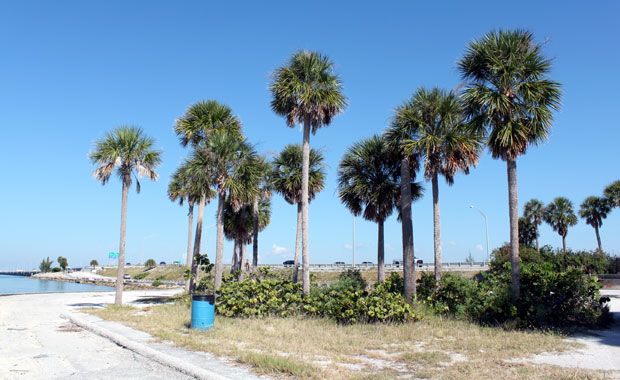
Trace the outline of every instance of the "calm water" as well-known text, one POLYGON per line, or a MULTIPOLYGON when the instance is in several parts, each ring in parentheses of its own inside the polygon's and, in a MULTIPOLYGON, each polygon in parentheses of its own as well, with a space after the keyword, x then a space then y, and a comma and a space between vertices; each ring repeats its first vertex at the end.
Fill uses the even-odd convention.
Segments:
POLYGON ((16 276, 0 275, 0 294, 33 293, 58 292, 77 292, 100 291, 111 291, 115 289, 112 287, 87 284, 82 284, 67 282, 34 279, 20 276, 16 276))

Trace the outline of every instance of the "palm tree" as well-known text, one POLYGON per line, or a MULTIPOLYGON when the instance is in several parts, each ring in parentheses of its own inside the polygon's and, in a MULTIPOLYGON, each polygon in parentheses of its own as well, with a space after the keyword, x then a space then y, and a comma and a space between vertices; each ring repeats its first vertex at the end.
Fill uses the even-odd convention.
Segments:
POLYGON ((416 173, 419 168, 419 155, 416 153, 411 154, 406 152, 404 148, 404 142, 412 137, 411 125, 401 118, 402 114, 401 110, 403 106, 395 108, 394 116, 390 126, 384 135, 392 150, 400 156, 401 163, 400 164, 400 189, 401 193, 400 204, 400 213, 402 233, 404 292, 404 297, 407 302, 412 302, 416 296, 415 263, 411 203, 412 205, 411 183, 415 179, 416 173))
POLYGON ((604 189, 604 195, 610 204, 612 208, 620 207, 620 180, 616 180, 604 189))
POLYGON ((516 159, 525 153, 530 145, 536 145, 547 140, 553 118, 552 111, 560 108, 560 83, 549 80, 547 76, 551 69, 551 61, 543 56, 543 45, 535 42, 532 32, 521 30, 501 30, 486 34, 480 39, 470 43, 466 52, 457 65, 463 79, 468 81, 462 95, 467 114, 473 127, 481 130, 488 129, 488 145, 494 158, 506 161, 508 182, 512 284, 513 295, 518 299, 520 294, 519 244, 518 239, 518 213, 516 159))
POLYGON ((568 228, 577 224, 578 220, 573 210, 573 205, 571 201, 563 197, 557 197, 544 209, 544 219, 552 228, 555 231, 562 237, 563 249, 564 253, 566 250, 566 244, 565 240, 568 230, 568 228))
POLYGON ((442 269, 438 175, 443 175, 448 185, 453 185, 455 174, 462 172, 469 175, 469 167, 476 165, 482 149, 482 135, 466 125, 462 107, 456 94, 436 88, 429 90, 420 87, 407 102, 398 109, 398 117, 403 126, 409 129, 408 137, 401 141, 406 154, 417 154, 424 159, 425 180, 432 180, 433 202, 435 270, 436 281, 440 281, 442 269))
POLYGON ((543 203, 536 199, 532 199, 524 205, 524 210, 523 214, 525 218, 529 220, 534 226, 536 231, 536 248, 539 252, 539 237, 538 226, 542 224, 543 218, 543 212, 545 207, 543 203))
POLYGON ((533 246, 534 242, 538 237, 537 227, 535 225, 531 220, 525 217, 520 217, 518 222, 519 224, 519 242, 520 246, 524 246, 529 248, 533 246))
POLYGON ((603 223, 603 221, 611 210, 611 205, 608 199, 594 196, 590 196, 584 200, 580 207, 579 213, 582 218, 586 219, 586 223, 592 226, 595 230, 599 252, 602 253, 602 248, 599 230, 603 223))
MULTIPOLYGON (((234 241, 235 246, 233 257, 233 264, 231 268, 231 273, 238 271, 245 272, 246 250, 246 245, 253 241, 254 229, 254 204, 250 205, 244 205, 237 209, 230 201, 227 200, 224 211, 224 233, 227 238, 234 241)), ((271 205, 269 199, 260 199, 258 206, 258 225, 257 230, 262 231, 270 223, 271 211, 271 205)))
MULTIPOLYGON (((200 191, 193 185, 188 163, 187 162, 180 166, 179 166, 173 175, 168 187, 168 195, 171 201, 176 202, 177 200, 182 207, 184 202, 187 202, 189 210, 188 211, 188 237, 186 263, 188 269, 191 273, 192 263, 192 243, 193 211, 196 200, 200 200, 200 191)), ((189 294, 191 283, 191 278, 187 278, 185 289, 189 294)))
POLYGON ((131 126, 121 126, 106 134, 104 138, 95 142, 94 150, 88 154, 93 165, 97 166, 93 173, 93 177, 105 185, 115 170, 122 182, 122 195, 119 261, 117 276, 115 303, 118 306, 122 305, 123 277, 124 273, 125 253, 126 225, 127 202, 129 189, 132 183, 132 174, 135 179, 137 193, 141 192, 138 177, 145 176, 155 182, 158 178, 155 168, 161 163, 161 151, 153 149, 155 141, 145 135, 141 128, 131 126))
POLYGON ((225 132, 241 135, 241 122, 233 113, 231 108, 214 100, 208 100, 206 101, 200 101, 190 106, 186 111, 184 115, 178 118, 175 122, 174 129, 175 133, 179 136, 181 145, 185 147, 189 144, 193 146, 197 146, 208 138, 212 133, 225 132))
MULTIPOLYGON (((295 248, 293 276, 293 282, 297 284, 298 276, 299 257, 302 223, 301 183, 302 173, 302 146, 298 144, 289 144, 274 158, 270 175, 270 181, 275 191, 281 194, 288 203, 297 205, 297 228, 295 248)), ((309 156, 309 173, 308 188, 309 202, 314 199, 319 192, 324 188, 326 175, 324 167, 324 158, 322 153, 315 149, 311 149, 309 156)))
MULTIPOLYGON (((356 143, 348 149, 339 165, 338 172, 339 183, 338 190, 340 199, 349 210, 356 216, 363 215, 364 219, 378 223, 378 282, 384 281, 384 222, 392 213, 397 206, 400 196, 400 178, 399 157, 392 152, 383 137, 376 135, 356 143)), ((418 196, 421 192, 421 188, 416 184, 412 189, 412 193, 418 196)))
POLYGON ((308 224, 309 178, 310 130, 314 134, 318 128, 329 125, 334 117, 343 111, 347 104, 347 100, 342 93, 342 86, 338 76, 333 73, 333 63, 326 57, 317 52, 297 51, 291 58, 288 63, 276 70, 270 88, 273 98, 271 102, 272 110, 277 114, 285 117, 288 126, 292 128, 296 123, 303 124, 302 167, 302 194, 301 198, 302 206, 302 254, 303 294, 308 295, 310 290, 308 224))
POLYGON ((236 134, 226 132, 213 134, 205 140, 204 145, 198 148, 212 158, 213 184, 217 187, 218 207, 217 205, 216 224, 217 228, 214 290, 217 291, 221 285, 222 279, 223 261, 224 219, 224 207, 228 196, 235 209, 250 203, 258 194, 259 184, 261 180, 261 172, 256 164, 257 155, 252 145, 236 134))
POLYGON ((192 181, 200 190, 200 197, 198 201, 198 212, 196 230, 194 241, 192 265, 190 280, 190 292, 194 292, 194 287, 197 282, 198 270, 198 263, 197 259, 200 255, 200 249, 202 238, 202 232, 204 216, 204 207, 215 194, 211 191, 213 171, 213 155, 203 149, 196 149, 204 144, 206 139, 217 134, 226 133, 241 136, 241 122, 232 112, 231 108, 214 100, 208 100, 198 102, 190 106, 183 115, 175 121, 174 130, 179 138, 182 146, 191 145, 194 149, 192 157, 188 162, 189 169, 191 173, 192 181))

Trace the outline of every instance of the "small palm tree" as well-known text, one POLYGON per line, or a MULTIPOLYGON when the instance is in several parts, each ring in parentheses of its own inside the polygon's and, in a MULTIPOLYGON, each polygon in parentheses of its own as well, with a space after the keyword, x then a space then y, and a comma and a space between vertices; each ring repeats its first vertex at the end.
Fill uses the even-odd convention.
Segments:
POLYGON ((227 197, 236 209, 251 202, 258 195, 261 172, 257 165, 257 154, 253 147, 244 139, 235 134, 226 132, 211 135, 199 149, 211 158, 212 162, 213 184, 217 187, 218 207, 217 205, 216 224, 217 228, 214 290, 217 291, 221 285, 222 280, 223 260, 224 220, 224 209, 227 197))
POLYGON ((409 129, 407 138, 402 142, 405 152, 410 155, 417 154, 424 159, 425 180, 432 180, 433 202, 435 270, 436 281, 440 281, 442 268, 439 194, 438 175, 443 175, 448 185, 452 185, 456 174, 460 172, 469 175, 469 168, 476 165, 482 149, 482 135, 466 125, 462 107, 456 95, 437 88, 430 89, 420 88, 414 94, 410 100, 397 109, 398 117, 402 126, 409 129))
POLYGON ((537 228, 532 221, 525 217, 519 217, 519 242, 520 246, 531 247, 533 246, 534 242, 538 237, 537 228))
POLYGON ((310 130, 314 134, 318 128, 329 125, 334 117, 343 111, 347 104, 347 100, 342 93, 342 86, 338 76, 333 73, 333 63, 326 57, 317 52, 297 51, 291 58, 288 63, 276 70, 270 88, 273 97, 271 103, 272 110, 277 114, 285 117, 287 125, 292 128, 298 123, 303 124, 302 167, 302 257, 303 261, 302 266, 303 281, 302 287, 304 295, 308 295, 310 290, 308 224, 309 180, 310 130))
POLYGON ((590 196, 584 200, 580 208, 579 213, 582 218, 586 219, 586 223, 592 226, 595 230, 599 252, 603 252, 600 238, 599 229, 603 225, 603 221, 611 210, 611 203, 605 198, 590 196))
POLYGON ((258 156, 256 162, 257 169, 260 177, 260 182, 258 185, 258 195, 254 198, 252 203, 253 207, 252 216, 253 214, 253 238, 252 236, 253 252, 252 262, 253 272, 258 268, 258 236, 260 231, 262 231, 264 227, 260 229, 260 205, 262 201, 268 202, 271 196, 271 184, 269 175, 271 166, 263 156, 258 156))
MULTIPOLYGON (((275 157, 272 163, 272 169, 270 173, 270 180, 274 190, 282 195, 288 204, 297 204, 297 228, 295 248, 293 276, 293 282, 297 284, 298 278, 298 273, 299 257, 302 223, 301 181, 302 175, 302 146, 298 144, 289 144, 275 157)), ((311 149, 309 156, 309 178, 308 182, 309 198, 309 202, 314 199, 319 192, 322 191, 325 185, 325 171, 324 158, 322 153, 315 149, 311 149)))
MULTIPOLYGON (((384 281, 384 222, 392 213, 398 204, 400 196, 400 178, 399 157, 391 152, 386 141, 381 137, 376 135, 355 144, 347 150, 339 165, 338 172, 339 183, 338 187, 339 197, 346 207, 356 216, 361 215, 367 220, 378 223, 378 282, 384 281)), ((419 197, 421 189, 417 184, 411 188, 414 196, 419 197)))
POLYGON ((578 220, 574 212, 572 202, 566 198, 562 197, 556 197, 554 201, 547 206, 544 211, 544 219, 552 228, 555 231, 562 237, 563 251, 566 252, 566 244, 565 240, 568 232, 568 228, 577 224, 578 220))
POLYGON ((96 142, 93 151, 88 154, 92 163, 97 166, 93 173, 93 177, 104 185, 108 182, 111 175, 116 171, 122 183, 122 197, 119 260, 117 276, 115 304, 118 306, 122 305, 123 277, 124 273, 125 253, 126 225, 127 202, 129 189, 132 183, 132 175, 135 179, 137 192, 140 193, 140 183, 137 178, 145 176, 154 181, 159 179, 155 169, 161 162, 161 151, 153 149, 154 140, 146 136, 140 128, 129 126, 122 126, 106 134, 104 138, 96 142))
POLYGON ((529 220, 534 226, 536 231, 536 248, 539 252, 539 237, 538 226, 542 225, 543 218, 543 214, 545 206, 542 202, 536 199, 532 199, 524 205, 524 210, 523 214, 525 218, 529 220))
POLYGON ((535 42, 532 32, 522 30, 501 30, 487 34, 480 39, 469 44, 466 52, 457 65, 463 79, 468 81, 462 95, 467 114, 473 127, 483 130, 488 129, 488 145, 494 159, 500 158, 507 163, 510 231, 510 244, 512 275, 512 293, 518 299, 520 295, 520 285, 517 182, 516 161, 519 156, 525 154, 530 145, 536 145, 547 140, 553 118, 552 112, 560 107, 561 92, 559 83, 549 80, 547 76, 551 69, 551 61, 543 56, 543 45, 535 42))
POLYGON ((145 267, 149 268, 153 268, 157 266, 157 264, 155 260, 151 258, 151 259, 146 260, 146 262, 144 264, 145 267))
MULTIPOLYGON (((254 205, 244 205, 237 210, 232 202, 227 201, 224 211, 224 233, 226 238, 234 241, 234 246, 233 261, 231 269, 231 273, 238 271, 245 272, 246 252, 246 245, 253 242, 254 222, 254 205)), ((262 231, 270 223, 271 213, 271 202, 267 199, 263 199, 259 201, 258 210, 258 225, 257 230, 262 231)))
MULTIPOLYGON (((196 201, 200 201, 201 195, 201 191, 192 182, 191 173, 189 169, 189 164, 186 162, 178 167, 173 175, 168 187, 168 195, 171 201, 176 202, 177 200, 182 207, 185 201, 187 202, 189 210, 188 211, 188 237, 186 263, 187 268, 191 273, 192 263, 192 234, 194 207, 196 201)), ((186 292, 190 293, 191 282, 191 278, 186 279, 186 292)))

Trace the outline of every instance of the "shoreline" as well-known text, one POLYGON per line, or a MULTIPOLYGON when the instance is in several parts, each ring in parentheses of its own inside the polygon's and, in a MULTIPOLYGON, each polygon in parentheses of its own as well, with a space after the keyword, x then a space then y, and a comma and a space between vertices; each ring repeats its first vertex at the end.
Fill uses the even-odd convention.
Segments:
MULTIPOLYGON (((58 281, 63 282, 69 282, 81 284, 86 284, 102 286, 107 286, 115 289, 117 279, 112 277, 103 276, 98 274, 87 272, 73 272, 71 273, 55 272, 53 273, 40 273, 27 277, 32 279, 58 281)), ((181 285, 168 283, 164 283, 164 287, 151 286, 152 281, 141 282, 140 280, 134 280, 132 279, 123 281, 123 290, 165 289, 181 287, 181 285)))

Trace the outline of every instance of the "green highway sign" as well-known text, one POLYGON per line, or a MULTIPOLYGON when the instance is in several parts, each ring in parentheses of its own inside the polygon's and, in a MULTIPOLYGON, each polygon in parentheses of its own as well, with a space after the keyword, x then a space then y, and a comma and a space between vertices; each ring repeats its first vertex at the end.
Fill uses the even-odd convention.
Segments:
POLYGON ((117 258, 119 257, 119 253, 117 252, 109 252, 109 258, 117 258))

